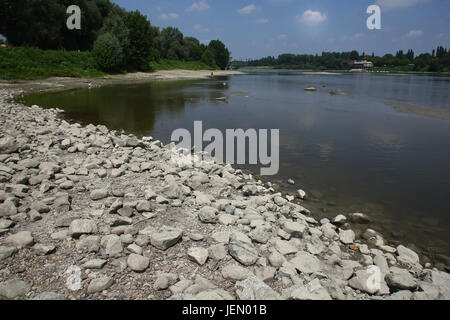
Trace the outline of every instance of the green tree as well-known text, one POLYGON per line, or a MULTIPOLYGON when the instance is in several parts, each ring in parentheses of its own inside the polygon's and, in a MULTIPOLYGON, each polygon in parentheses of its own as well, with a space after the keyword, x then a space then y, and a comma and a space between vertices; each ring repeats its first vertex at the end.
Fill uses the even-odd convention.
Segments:
POLYGON ((148 71, 150 68, 149 64, 151 60, 152 48, 153 41, 152 36, 152 26, 145 16, 138 11, 130 12, 125 15, 124 20, 125 24, 129 31, 129 44, 126 49, 127 65, 133 69, 145 71, 148 71))
POLYGON ((215 59, 215 63, 219 68, 223 70, 227 68, 230 61, 230 52, 222 42, 218 40, 213 40, 208 44, 208 49, 211 49, 214 54, 215 59))
POLYGON ((187 49, 184 45, 184 37, 182 33, 179 29, 171 27, 167 27, 161 31, 160 37, 161 53, 161 57, 166 59, 175 60, 183 60, 187 59, 189 54, 187 49))
POLYGON ((213 49, 208 47, 204 52, 202 56, 201 61, 207 65, 214 68, 217 68, 215 53, 213 49))
POLYGON ((123 65, 124 59, 123 48, 118 40, 115 36, 110 33, 104 33, 98 37, 94 44, 94 47, 92 53, 97 63, 101 70, 106 71, 116 71, 123 65))

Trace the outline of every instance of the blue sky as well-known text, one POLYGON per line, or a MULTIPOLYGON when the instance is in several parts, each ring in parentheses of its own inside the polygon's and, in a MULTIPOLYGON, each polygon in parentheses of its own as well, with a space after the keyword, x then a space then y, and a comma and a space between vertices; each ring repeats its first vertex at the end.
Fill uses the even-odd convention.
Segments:
POLYGON ((416 53, 429 52, 439 44, 450 48, 450 0, 269 0, 112 0, 129 11, 137 9, 147 16, 153 25, 162 27, 171 26, 177 27, 187 36, 194 36, 204 42, 214 39, 221 39, 230 49, 234 59, 256 58, 283 53, 320 53, 324 51, 348 51, 354 49, 380 55, 392 53, 399 49, 405 50, 412 48, 416 53), (377 4, 381 8, 382 30, 368 30, 365 22, 369 16, 366 12, 368 5, 377 4))

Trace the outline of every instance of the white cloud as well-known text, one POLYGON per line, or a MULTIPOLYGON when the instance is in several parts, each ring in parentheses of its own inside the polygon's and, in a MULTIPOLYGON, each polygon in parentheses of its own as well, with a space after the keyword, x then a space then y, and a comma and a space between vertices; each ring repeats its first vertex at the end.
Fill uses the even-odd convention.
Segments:
POLYGON ((281 34, 277 37, 278 39, 279 40, 286 41, 288 40, 288 36, 285 34, 281 34))
POLYGON ((186 11, 190 12, 194 12, 205 11, 209 9, 210 7, 210 6, 206 0, 200 0, 199 2, 195 2, 190 5, 186 10, 186 11))
POLYGON ((424 32, 421 30, 411 30, 411 32, 410 30, 406 36, 409 38, 415 38, 420 37, 424 35, 424 32))
POLYGON ((322 13, 318 11, 307 10, 301 15, 299 15, 295 17, 296 21, 299 22, 311 24, 315 24, 320 23, 328 19, 328 14, 326 13, 322 13))
POLYGON ((208 33, 209 31, 209 29, 198 24, 197 24, 194 26, 194 30, 198 32, 199 33, 208 33))
POLYGON ((263 18, 255 20, 255 23, 258 24, 265 24, 269 22, 269 19, 265 18, 263 18))
POLYGON ((430 0, 377 0, 376 4, 380 6, 385 9, 389 9, 402 8, 410 7, 418 4, 427 2, 430 0))
POLYGON ((240 14, 243 15, 251 14, 256 8, 257 7, 253 4, 246 6, 236 11, 240 14))
POLYGON ((179 18, 179 15, 175 13, 171 13, 165 14, 167 13, 164 13, 159 16, 159 19, 164 20, 175 20, 179 18))

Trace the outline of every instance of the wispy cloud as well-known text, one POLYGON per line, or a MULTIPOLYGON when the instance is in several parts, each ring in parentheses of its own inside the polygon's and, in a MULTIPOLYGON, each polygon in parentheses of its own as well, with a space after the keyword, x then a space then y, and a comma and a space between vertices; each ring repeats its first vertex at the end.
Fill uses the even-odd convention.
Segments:
POLYGON ((385 9, 389 9, 402 8, 410 7, 421 3, 425 3, 431 1, 429 0, 377 0, 376 4, 385 9))
POLYGON ((169 14, 164 13, 159 16, 159 19, 164 20, 175 20, 179 18, 179 15, 176 13, 167 13, 169 14))
POLYGON ((187 12, 197 12, 209 10, 210 6, 206 0, 200 0, 199 2, 195 2, 193 3, 187 8, 186 9, 187 12))
POLYGON ((424 34, 425 33, 421 30, 412 30, 407 33, 406 37, 411 38, 415 38, 422 37, 424 34))
POLYGON ((194 30, 198 32, 199 33, 208 33, 209 31, 209 29, 199 24, 197 24, 194 26, 194 30))
POLYGON ((252 4, 247 6, 246 6, 236 11, 238 12, 238 13, 242 15, 246 15, 250 14, 255 11, 256 7, 254 4, 252 4))
POLYGON ((255 23, 258 24, 265 24, 269 22, 269 19, 265 18, 263 18, 255 20, 255 23))
POLYGON ((328 18, 328 14, 326 13, 322 13, 318 11, 306 10, 303 14, 296 16, 295 19, 298 22, 310 24, 317 24, 327 20, 328 18))

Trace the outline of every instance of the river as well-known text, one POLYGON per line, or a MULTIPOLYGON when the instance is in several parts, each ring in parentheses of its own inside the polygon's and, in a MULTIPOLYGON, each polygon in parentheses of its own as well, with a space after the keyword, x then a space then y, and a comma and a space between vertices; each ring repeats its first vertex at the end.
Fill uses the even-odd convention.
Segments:
MULTIPOLYGON (((30 95, 24 98, 24 103, 65 109, 65 119, 86 124, 104 124, 111 129, 120 129, 140 135, 153 136, 167 143, 174 129, 186 128, 192 131, 194 120, 202 120, 204 129, 217 128, 223 131, 228 128, 280 129, 280 168, 278 176, 264 178, 280 185, 283 190, 293 192, 300 188, 307 192, 309 199, 305 203, 317 217, 333 217, 338 214, 364 212, 372 218, 371 227, 381 232, 390 241, 412 243, 429 258, 450 265, 450 119, 450 77, 446 76, 359 73, 329 73, 294 71, 250 71, 246 74, 202 80, 158 81, 141 84, 117 85, 30 95), (317 92, 307 92, 303 89, 312 86, 317 88, 317 92), (296 181, 295 187, 286 183, 289 177, 296 181), (226 101, 216 100, 224 96, 228 97, 226 101), (331 95, 332 91, 346 94, 331 95)), ((256 171, 259 167, 244 167, 256 171)))

